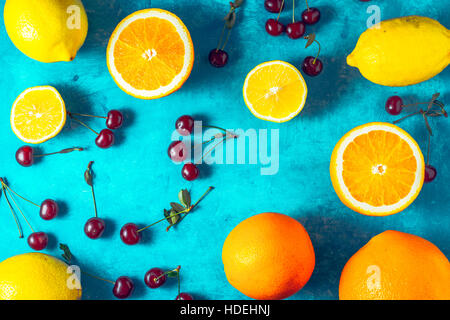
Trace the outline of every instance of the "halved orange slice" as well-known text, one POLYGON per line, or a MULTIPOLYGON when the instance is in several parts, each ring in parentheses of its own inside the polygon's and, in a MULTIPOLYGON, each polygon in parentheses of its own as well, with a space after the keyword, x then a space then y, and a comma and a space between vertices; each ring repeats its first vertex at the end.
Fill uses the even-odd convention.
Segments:
POLYGON ((108 68, 114 80, 121 89, 132 96, 143 99, 154 99, 166 96, 179 89, 190 75, 194 60, 194 50, 192 41, 188 30, 181 20, 175 15, 167 11, 159 9, 145 9, 134 13, 122 20, 114 31, 109 41, 107 52, 107 62, 108 68))
POLYGON ((425 164, 423 155, 417 143, 407 132, 396 126, 388 123, 369 123, 355 128, 342 137, 334 149, 331 159, 330 168, 330 173, 333 186, 337 194, 343 203, 355 211, 365 215, 382 216, 398 213, 410 205, 418 195, 423 185, 425 164))
POLYGON ((292 65, 286 62, 280 61, 269 61, 256 66, 246 77, 243 90, 244 101, 251 112, 258 118, 265 120, 279 123, 288 121, 298 115, 303 108, 307 97, 307 87, 303 77, 299 71, 292 65))
POLYGON ((18 138, 27 143, 38 144, 46 141, 55 136, 61 131, 65 124, 66 118, 66 113, 65 104, 60 94, 54 87, 48 86, 40 86, 27 89, 18 96, 12 107, 10 121, 12 130, 18 138))

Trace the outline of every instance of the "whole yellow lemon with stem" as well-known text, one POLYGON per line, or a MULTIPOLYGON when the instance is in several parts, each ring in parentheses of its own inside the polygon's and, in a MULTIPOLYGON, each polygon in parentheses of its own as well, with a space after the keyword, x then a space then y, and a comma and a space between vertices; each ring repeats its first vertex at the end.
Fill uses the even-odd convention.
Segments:
POLYGON ((43 62, 48 62, 70 61, 74 59, 78 51, 83 44, 87 35, 88 22, 86 13, 81 0, 7 0, 4 7, 4 21, 7 33, 14 44, 22 53, 33 59, 43 62))
POLYGON ((62 261, 52 256, 41 253, 27 253, 8 258, 0 263, 0 300, 80 300, 82 293, 82 288, 69 288, 68 283, 69 278, 76 275, 68 272, 68 265, 62 261))
POLYGON ((367 244, 354 254, 346 264, 341 275, 339 287, 339 299, 344 300, 450 300, 450 263, 444 254, 432 243, 420 237, 410 234, 397 231, 388 230, 372 238, 367 244))
POLYGON ((358 68, 363 76, 374 83, 386 86, 404 86, 416 84, 427 80, 435 76, 447 67, 450 62, 450 31, 437 21, 430 18, 418 16, 408 16, 383 21, 362 33, 353 52, 347 58, 348 65, 358 68))

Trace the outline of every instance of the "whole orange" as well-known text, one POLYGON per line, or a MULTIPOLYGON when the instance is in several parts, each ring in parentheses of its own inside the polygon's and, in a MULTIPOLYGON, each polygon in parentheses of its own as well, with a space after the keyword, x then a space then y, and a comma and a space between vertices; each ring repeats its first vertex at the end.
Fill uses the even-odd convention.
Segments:
POLYGON ((224 242, 222 253, 222 259, 226 276, 230 284, 238 290, 251 298, 273 300, 286 298, 298 292, 308 281, 314 269, 315 263, 315 253, 309 235, 302 225, 296 220, 286 215, 275 213, 263 213, 251 217, 243 221, 232 230, 224 242))
POLYGON ((432 243, 420 237, 413 235, 396 231, 386 231, 374 237, 363 247, 352 256, 343 269, 340 280, 339 291, 340 300, 433 300, 450 299, 450 263, 444 254, 432 243))

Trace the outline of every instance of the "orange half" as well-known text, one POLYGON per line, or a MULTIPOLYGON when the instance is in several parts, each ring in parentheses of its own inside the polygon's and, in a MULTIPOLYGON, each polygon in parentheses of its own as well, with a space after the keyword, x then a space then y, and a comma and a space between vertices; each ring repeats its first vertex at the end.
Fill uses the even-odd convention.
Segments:
POLYGON ((193 44, 188 30, 181 20, 175 15, 167 11, 159 9, 145 9, 134 13, 122 20, 114 31, 110 39, 107 50, 107 60, 108 68, 114 80, 121 89, 132 96, 143 99, 154 99, 166 96, 179 89, 190 75, 194 60, 194 53, 193 44))
POLYGON ((383 216, 398 213, 410 205, 418 195, 423 185, 425 164, 422 153, 417 143, 407 132, 396 126, 388 123, 369 123, 353 129, 344 136, 337 144, 332 154, 330 166, 330 174, 334 189, 343 203, 353 210, 362 214, 377 216, 383 216))

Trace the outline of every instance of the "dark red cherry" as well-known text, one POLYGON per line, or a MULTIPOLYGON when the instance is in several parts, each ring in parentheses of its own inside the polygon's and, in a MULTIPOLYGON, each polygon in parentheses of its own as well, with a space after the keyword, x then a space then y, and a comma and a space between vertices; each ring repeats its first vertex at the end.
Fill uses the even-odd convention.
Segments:
POLYGON ((111 147, 114 143, 115 137, 114 139, 114 134, 111 130, 107 129, 103 129, 99 134, 95 140, 96 145, 101 148, 105 149, 111 147))
POLYGON ((181 141, 173 141, 169 146, 168 150, 168 154, 170 159, 175 162, 180 162, 184 161, 187 157, 188 151, 186 145, 181 141))
POLYGON ((128 245, 132 245, 137 244, 140 240, 140 233, 138 232, 138 228, 136 224, 132 223, 127 223, 121 228, 120 233, 120 237, 123 242, 128 245))
POLYGON ((113 291, 114 296, 120 299, 125 299, 127 298, 133 293, 134 289, 134 284, 132 280, 130 278, 125 276, 120 276, 116 281, 114 286, 113 291))
POLYGON ((50 220, 54 218, 58 215, 59 211, 59 209, 58 205, 55 201, 50 199, 45 199, 42 203, 40 207, 40 215, 42 219, 46 220, 50 220))
POLYGON ((166 281, 167 280, 167 276, 165 275, 163 270, 159 268, 151 268, 145 275, 144 280, 147 286, 150 288, 155 289, 153 288, 158 288, 163 285, 166 281))
POLYGON ((424 182, 427 183, 431 182, 436 178, 437 174, 437 169, 432 166, 427 164, 425 167, 425 171, 424 182))
POLYGON ((27 240, 29 246, 33 249, 38 251, 41 250, 45 249, 48 243, 48 237, 46 233, 42 232, 35 232, 31 234, 30 234, 27 240))
POLYGON ((121 127, 123 123, 123 115, 120 111, 116 110, 110 110, 107 115, 106 124, 109 129, 117 129, 121 127))
POLYGON ((307 75, 312 76, 316 76, 322 72, 323 66, 322 62, 320 59, 310 56, 309 56, 304 59, 302 66, 302 69, 307 75))
POLYGON ((187 115, 183 115, 176 120, 175 129, 176 127, 177 132, 184 136, 188 136, 192 133, 194 126, 194 120, 191 116, 187 115))
POLYGON ((187 180, 187 181, 191 181, 195 180, 198 176, 199 174, 199 170, 196 165, 195 165, 191 163, 187 163, 183 166, 182 170, 182 174, 183 178, 187 180))
POLYGON ((285 29, 284 25, 277 20, 273 19, 268 19, 265 25, 266 32, 273 36, 277 36, 281 35, 284 31, 285 29))
POLYGON ((34 159, 33 154, 34 156, 34 151, 32 147, 28 146, 23 146, 18 149, 15 154, 16 160, 19 164, 25 167, 29 167, 30 166, 34 163, 34 159))
POLYGON ((187 293, 180 293, 176 298, 175 300, 194 300, 193 296, 187 293))
POLYGON ((392 96, 388 98, 385 105, 385 108, 388 113, 392 115, 398 115, 402 112, 403 106, 403 101, 401 97, 397 96, 392 96))
POLYGON ((283 0, 265 0, 264 5, 266 10, 272 13, 278 13, 283 10, 284 6, 283 0))
POLYGON ((93 217, 88 220, 85 224, 84 229, 85 234, 91 239, 97 239, 101 237, 105 229, 105 224, 104 220, 97 217, 93 217))
POLYGON ((208 58, 211 65, 218 68, 224 67, 227 64, 228 60, 228 54, 226 51, 219 49, 214 49, 210 51, 208 58))
POLYGON ((286 32, 289 38, 294 39, 298 39, 302 37, 304 35, 305 31, 305 25, 303 22, 299 21, 296 22, 288 24, 286 28, 286 32))
POLYGON ((320 20, 321 14, 318 8, 310 7, 302 12, 302 21, 306 24, 311 25, 315 24, 320 20))

